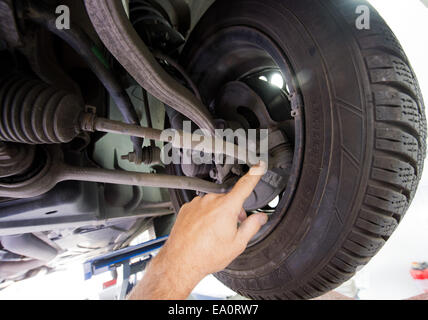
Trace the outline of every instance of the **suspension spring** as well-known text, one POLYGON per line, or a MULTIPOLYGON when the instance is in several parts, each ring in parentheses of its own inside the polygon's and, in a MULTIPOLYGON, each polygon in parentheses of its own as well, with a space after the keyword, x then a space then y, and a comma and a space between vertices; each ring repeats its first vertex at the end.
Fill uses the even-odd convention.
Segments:
POLYGON ((137 32, 145 43, 149 47, 153 50, 160 51, 167 54, 175 50, 185 42, 183 35, 178 32, 173 26, 167 13, 163 8, 154 1, 148 0, 130 0, 129 4, 130 20, 137 32))

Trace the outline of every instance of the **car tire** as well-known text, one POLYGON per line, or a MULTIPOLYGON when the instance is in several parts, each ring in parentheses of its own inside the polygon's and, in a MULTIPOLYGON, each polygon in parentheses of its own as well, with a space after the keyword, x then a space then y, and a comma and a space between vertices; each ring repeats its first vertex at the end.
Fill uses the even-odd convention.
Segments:
POLYGON ((279 224, 264 240, 250 247, 227 268, 216 275, 219 280, 243 296, 254 299, 308 299, 323 295, 348 280, 380 250, 401 221, 413 198, 422 173, 426 150, 426 121, 423 101, 416 77, 400 44, 380 15, 366 1, 262 0, 218 0, 209 9, 193 31, 182 55, 182 62, 187 65, 187 71, 200 89, 203 96, 209 95, 213 88, 208 88, 204 82, 214 68, 210 61, 198 59, 216 33, 238 25, 256 29, 271 39, 287 57, 294 69, 301 91, 304 106, 305 138, 304 159, 297 186, 292 202, 279 224), (362 5, 370 9, 370 29, 358 29, 355 22, 359 16, 356 9, 362 5))

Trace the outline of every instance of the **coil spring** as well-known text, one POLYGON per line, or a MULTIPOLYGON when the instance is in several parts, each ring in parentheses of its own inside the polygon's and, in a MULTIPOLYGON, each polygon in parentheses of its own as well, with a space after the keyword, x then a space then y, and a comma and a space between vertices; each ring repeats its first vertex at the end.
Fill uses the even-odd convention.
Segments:
POLYGON ((176 49, 185 42, 184 37, 173 27, 167 14, 164 9, 155 2, 150 0, 130 0, 129 4, 130 20, 137 32, 146 44, 148 46, 152 49, 159 50, 163 52, 168 53, 176 49))
POLYGON ((83 108, 79 98, 64 91, 50 86, 41 81, 18 75, 14 75, 0 80, 0 141, 12 142, 28 144, 56 144, 69 142, 77 136, 78 132, 78 120, 80 112, 83 108))
POLYGON ((172 27, 168 20, 167 21, 167 16, 165 12, 158 6, 154 3, 149 0, 131 0, 129 3, 130 15, 134 25, 140 22, 145 22, 149 21, 151 23, 161 23, 172 28, 172 27))

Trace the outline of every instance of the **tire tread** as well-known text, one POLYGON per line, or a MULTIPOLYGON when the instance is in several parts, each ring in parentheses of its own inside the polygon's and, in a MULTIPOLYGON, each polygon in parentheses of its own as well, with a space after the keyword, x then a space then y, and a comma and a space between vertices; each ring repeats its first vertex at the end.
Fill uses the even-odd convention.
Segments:
MULTIPOLYGON (((371 174, 363 205, 357 218, 342 247, 319 274, 306 284, 312 286, 321 283, 332 290, 345 280, 351 277, 379 251, 397 227, 412 201, 423 170, 423 164, 426 154, 426 127, 425 108, 416 77, 398 40, 377 12, 373 17, 372 28, 356 35, 369 74, 373 98, 375 115, 375 147, 372 164, 371 174)), ((351 25, 355 22, 351 18, 349 8, 344 4, 341 9, 347 12, 344 16, 351 25)), ((317 292, 313 290, 313 297, 317 296, 317 292)), ((366 1, 357 1, 366 5, 366 1)))

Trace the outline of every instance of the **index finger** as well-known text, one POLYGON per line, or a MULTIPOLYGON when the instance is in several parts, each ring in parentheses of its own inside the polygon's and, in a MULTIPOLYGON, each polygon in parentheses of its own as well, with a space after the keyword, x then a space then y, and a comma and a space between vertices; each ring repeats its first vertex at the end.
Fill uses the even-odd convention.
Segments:
POLYGON ((226 197, 236 202, 237 201, 241 207, 242 207, 247 198, 251 195, 257 185, 266 172, 267 165, 263 162, 260 162, 260 164, 251 168, 249 172, 237 182, 233 189, 229 193, 226 197))

